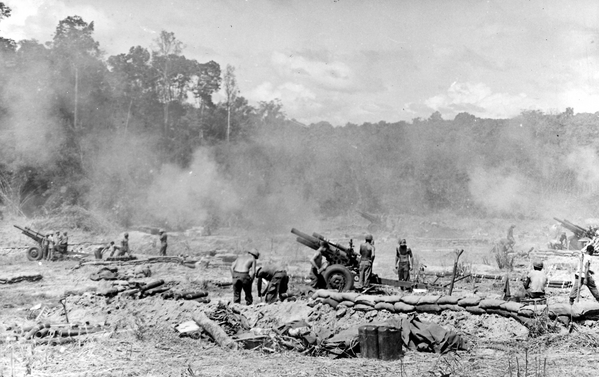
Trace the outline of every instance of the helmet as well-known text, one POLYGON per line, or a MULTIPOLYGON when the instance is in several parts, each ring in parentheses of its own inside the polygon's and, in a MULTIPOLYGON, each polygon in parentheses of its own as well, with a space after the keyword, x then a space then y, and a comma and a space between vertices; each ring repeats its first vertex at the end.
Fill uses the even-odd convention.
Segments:
POLYGON ((533 267, 537 269, 541 269, 545 266, 544 265, 543 261, 538 260, 533 262, 533 267))
POLYGON ((510 228, 514 228, 517 226, 512 224, 510 227, 510 228))
POLYGON ((407 243, 406 239, 400 239, 402 240, 398 243, 401 245, 406 245, 407 243))
POLYGON ((586 247, 586 252, 591 255, 593 255, 595 250, 594 249, 593 244, 592 246, 591 244, 586 247))
POLYGON ((247 252, 252 255, 257 259, 259 259, 260 254, 258 250, 254 249, 251 250, 247 252))
POLYGON ((65 232, 64 230, 63 235, 65 235, 66 237, 67 233, 66 230, 65 232))
POLYGON ((365 240, 367 241, 371 241, 373 240, 373 236, 370 234, 369 234, 365 236, 365 240))
POLYGON ((126 231, 124 234, 125 239, 126 237, 127 239, 129 235, 126 231))
POLYGON ((159 232, 160 234, 165 233, 165 230, 164 229, 160 229, 159 232))

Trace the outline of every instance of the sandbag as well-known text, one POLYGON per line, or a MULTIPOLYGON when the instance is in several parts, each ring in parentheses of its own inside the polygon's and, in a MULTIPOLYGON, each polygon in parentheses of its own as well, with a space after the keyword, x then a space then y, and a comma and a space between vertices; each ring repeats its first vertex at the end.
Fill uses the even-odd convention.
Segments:
POLYGON ((520 303, 512 301, 507 301, 500 305, 500 309, 507 310, 514 313, 518 313, 521 307, 525 306, 524 305, 520 303))
POLYGON ((442 296, 432 295, 424 295, 426 296, 421 296, 420 300, 418 301, 418 305, 435 304, 437 304, 439 299, 442 296))
POLYGON ((385 296, 384 302, 385 302, 393 304, 397 302, 400 302, 402 296, 400 295, 392 295, 390 296, 385 296))
POLYGON ((363 295, 359 295, 354 302, 357 304, 367 305, 373 307, 374 307, 375 303, 374 298, 373 296, 363 295))
POLYGON ((395 311, 394 304, 392 303, 383 302, 379 302, 375 304, 374 308, 377 310, 387 310, 392 313, 396 312, 395 311))
POLYGON ((556 304, 552 304, 550 307, 549 305, 548 313, 550 318, 555 319, 556 317, 563 316, 568 316, 568 317, 572 315, 572 310, 571 305, 564 303, 560 303, 556 304))
POLYGON ((529 318, 537 315, 541 315, 543 312, 547 307, 547 305, 526 305, 528 306, 524 306, 518 311, 518 315, 523 316, 529 318))
POLYGON ((482 299, 478 305, 478 306, 483 309, 500 309, 500 306, 505 302, 504 300, 494 299, 482 299))
POLYGON ((486 309, 488 315, 489 314, 495 314, 501 316, 505 318, 513 318, 518 316, 516 314, 506 310, 500 309, 488 308, 490 309, 486 309))
POLYGON ((406 304, 414 306, 418 304, 422 296, 412 295, 401 296, 401 302, 405 303, 406 304))
POLYGON ((486 314, 486 310, 483 309, 477 306, 465 306, 464 309, 470 313, 479 315, 486 314))
POLYGON ((351 301, 355 303, 356 298, 360 296, 360 294, 352 292, 342 292, 341 295, 343 299, 343 301, 351 301))
POLYGON ((336 301, 330 298, 327 298, 323 299, 322 303, 330 306, 335 309, 336 309, 339 303, 339 302, 336 301))
POLYGON ((460 297, 456 296, 452 296, 446 295, 440 297, 437 302, 438 305, 443 305, 448 304, 453 305, 457 305, 458 301, 459 301, 460 297))
POLYGON ((457 304, 462 307, 477 306, 482 300, 482 298, 478 296, 469 296, 471 297, 466 297, 459 300, 457 304))
POLYGON ((342 294, 338 292, 331 292, 328 298, 332 299, 338 302, 344 301, 342 294))
POLYGON ((438 304, 438 305, 442 311, 448 310, 455 311, 463 311, 466 309, 456 304, 438 304))
POLYGON ((352 301, 343 301, 339 303, 339 305, 343 305, 347 307, 351 307, 355 306, 355 303, 352 301))
POLYGON ((415 311, 415 306, 413 305, 407 304, 403 302, 398 302, 394 304, 394 308, 396 313, 409 313, 415 311))
POLYGON ((418 312, 437 313, 441 311, 441 309, 439 305, 435 304, 419 304, 415 306, 415 310, 418 312))
POLYGON ((355 304, 353 307, 354 310, 359 311, 370 311, 375 310, 373 306, 366 305, 362 304, 355 304))
POLYGON ((329 298, 331 292, 327 290, 323 289, 320 289, 315 291, 312 297, 313 299, 320 298, 329 298))
POLYGON ((581 318, 591 320, 599 318, 599 302, 582 301, 572 305, 572 316, 575 318, 581 318))

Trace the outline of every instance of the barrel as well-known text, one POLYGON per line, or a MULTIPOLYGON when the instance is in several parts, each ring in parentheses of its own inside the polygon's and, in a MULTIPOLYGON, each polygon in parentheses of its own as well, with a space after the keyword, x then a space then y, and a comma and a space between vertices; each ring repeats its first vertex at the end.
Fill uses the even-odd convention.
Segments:
POLYGON ((378 335, 377 337, 378 330, 376 326, 368 325, 363 325, 365 326, 360 326, 358 330, 359 334, 359 338, 361 357, 366 358, 370 358, 377 359, 379 351, 378 348, 378 335))
POLYGON ((401 332, 396 328, 382 326, 378 328, 378 345, 379 359, 384 360, 396 360, 401 357, 402 343, 401 336, 401 332))

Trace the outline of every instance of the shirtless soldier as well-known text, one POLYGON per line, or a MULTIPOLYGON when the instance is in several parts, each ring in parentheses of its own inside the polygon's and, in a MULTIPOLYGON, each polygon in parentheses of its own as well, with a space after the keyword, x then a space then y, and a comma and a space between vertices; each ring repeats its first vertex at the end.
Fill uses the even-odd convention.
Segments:
POLYGON ((370 279, 372 272, 372 265, 375 258, 375 250, 373 236, 369 234, 365 238, 365 242, 360 245, 360 251, 361 259, 360 257, 359 276, 360 284, 361 288, 365 289, 369 287, 370 283, 370 279))
POLYGON ((253 301, 252 292, 252 286, 253 280, 256 274, 256 261, 259 257, 260 253, 256 249, 248 251, 248 255, 241 256, 236 259, 231 266, 230 270, 232 275, 234 299, 234 303, 241 303, 241 292, 243 289, 245 296, 246 305, 252 305, 253 301))
POLYGON ((327 250, 328 244, 324 241, 321 240, 319 250, 318 248, 310 261, 311 265, 310 277, 311 279, 311 288, 317 289, 326 288, 326 283, 322 274, 322 272, 327 268, 326 260, 324 260, 323 253, 327 250))

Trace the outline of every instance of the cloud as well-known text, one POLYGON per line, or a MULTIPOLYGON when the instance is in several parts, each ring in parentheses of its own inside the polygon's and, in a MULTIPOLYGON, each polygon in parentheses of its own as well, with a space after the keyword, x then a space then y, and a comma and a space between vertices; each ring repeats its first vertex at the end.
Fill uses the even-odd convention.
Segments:
POLYGON ((280 85, 276 86, 269 82, 264 82, 249 93, 248 98, 257 102, 266 101, 266 102, 278 99, 282 102, 284 110, 289 117, 294 118, 300 118, 317 114, 324 107, 317 100, 317 96, 312 91, 301 84, 286 82, 280 85))
POLYGON ((506 93, 495 93, 485 83, 455 82, 451 84, 446 93, 441 94, 431 97, 423 102, 426 106, 447 116, 453 116, 460 112, 466 111, 476 116, 494 118, 506 118, 514 116, 518 114, 524 109, 531 107, 534 103, 523 93, 516 95, 506 93))

